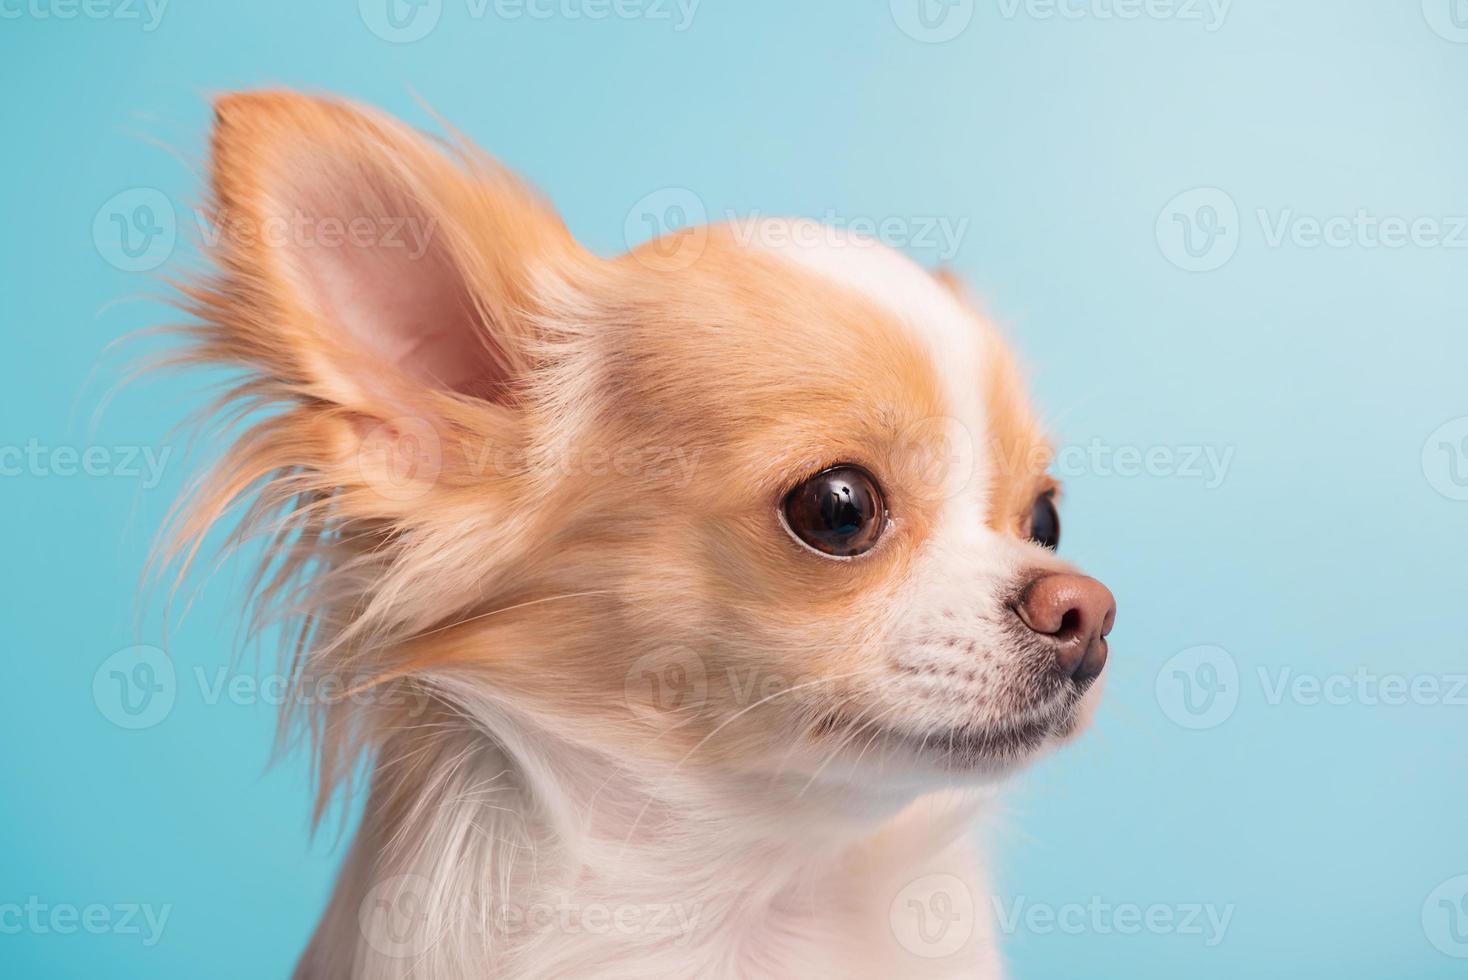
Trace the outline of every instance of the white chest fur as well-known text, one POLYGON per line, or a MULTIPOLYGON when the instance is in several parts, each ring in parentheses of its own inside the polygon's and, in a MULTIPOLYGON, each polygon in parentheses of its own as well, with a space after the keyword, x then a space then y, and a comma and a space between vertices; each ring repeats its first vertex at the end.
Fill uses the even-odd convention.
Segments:
POLYGON ((468 728, 447 735, 409 772, 380 764, 370 801, 328 909, 297 971, 302 977, 656 980, 660 978, 803 980, 826 977, 918 980, 996 978, 1000 971, 986 899, 989 889, 968 838, 981 800, 937 793, 900 807, 892 801, 855 810, 823 789, 793 795, 778 787, 754 787, 718 800, 691 784, 665 785, 662 799, 645 795, 646 784, 617 776, 614 759, 575 760, 533 750, 530 764, 468 728))

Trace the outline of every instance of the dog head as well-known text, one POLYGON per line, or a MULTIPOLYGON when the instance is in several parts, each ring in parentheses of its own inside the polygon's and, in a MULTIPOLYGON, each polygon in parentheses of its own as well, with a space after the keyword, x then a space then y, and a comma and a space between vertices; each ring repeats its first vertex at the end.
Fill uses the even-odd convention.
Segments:
POLYGON ((652 764, 884 783, 1000 774, 1075 727, 1105 662, 1112 596, 1057 556, 1056 484, 1045 473, 1049 453, 1005 342, 953 287, 887 248, 800 221, 688 228, 608 260, 582 249, 538 196, 469 148, 439 147, 387 118, 345 104, 282 93, 222 99, 214 139, 215 275, 188 290, 200 359, 247 369, 241 397, 273 408, 235 443, 182 529, 197 537, 239 496, 259 492, 256 514, 282 513, 269 527, 288 547, 268 593, 282 598, 293 580, 307 584, 284 605, 310 614, 302 636, 301 675, 342 677, 350 708, 380 726, 395 720, 371 695, 407 685, 475 703, 481 717, 652 764))

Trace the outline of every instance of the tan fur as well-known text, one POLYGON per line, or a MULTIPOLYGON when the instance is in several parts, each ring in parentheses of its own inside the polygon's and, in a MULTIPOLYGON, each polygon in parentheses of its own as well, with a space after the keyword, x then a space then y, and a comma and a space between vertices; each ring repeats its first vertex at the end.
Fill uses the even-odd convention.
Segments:
MULTIPOLYGON (((224 234, 213 277, 186 288, 195 361, 245 369, 238 404, 268 413, 235 443, 174 528, 186 556, 237 502, 251 503, 244 530, 271 538, 279 560, 262 574, 261 611, 297 625, 293 667, 303 684, 334 676, 355 694, 301 718, 318 739, 323 803, 365 752, 377 756, 371 824, 402 826, 425 791, 416 762, 439 757, 434 737, 463 713, 436 688, 438 676, 472 677, 496 710, 576 746, 666 768, 817 776, 832 747, 825 733, 835 711, 875 720, 892 610, 918 582, 918 558, 931 547, 944 503, 933 494, 913 427, 950 412, 930 357, 889 310, 777 258, 744 250, 726 228, 700 229, 692 263, 667 262, 668 244, 605 261, 582 250, 548 208, 514 178, 467 147, 440 149, 396 123, 341 103, 280 92, 220 99, 214 145, 214 216, 254 226, 306 199, 313 217, 419 218, 437 229, 425 255, 326 256, 224 234), (835 463, 857 463, 881 475, 894 524, 873 553, 839 567, 799 546, 779 527, 779 502, 799 480, 835 463), (325 282, 339 262, 361 261, 383 278, 448 283, 463 296, 442 308, 443 287, 426 294, 421 335, 351 333, 353 295, 325 282), (678 670, 691 663, 702 673, 696 704, 662 704, 637 683, 638 670, 678 670), (779 694, 756 706, 730 680, 751 677, 779 694), (472 329, 473 348, 452 332, 461 314, 472 329), (426 718, 409 710, 426 696, 434 705, 426 718)), ((987 357, 973 385, 983 391, 992 454, 1013 464, 994 466, 988 512, 973 515, 1037 564, 1020 540, 1033 497, 1046 486, 1044 440, 1028 409, 1012 359, 990 327, 975 317, 987 357)), ((412 324, 413 308, 390 313, 412 324)))

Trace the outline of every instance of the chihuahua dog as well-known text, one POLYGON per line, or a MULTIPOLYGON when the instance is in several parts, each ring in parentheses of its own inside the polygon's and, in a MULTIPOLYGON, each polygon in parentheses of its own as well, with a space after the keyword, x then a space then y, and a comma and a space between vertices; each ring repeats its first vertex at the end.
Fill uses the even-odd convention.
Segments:
POLYGON ((801 222, 681 228, 613 259, 590 254, 534 192, 460 139, 433 141, 378 113, 331 99, 271 91, 220 98, 212 138, 211 271, 180 286, 192 324, 182 360, 234 369, 232 441, 181 511, 173 541, 187 554, 239 504, 249 505, 235 534, 269 537, 254 597, 258 613, 283 625, 297 698, 286 730, 309 733, 320 778, 317 816, 358 773, 368 780, 364 807, 333 896, 297 968, 309 978, 974 978, 1000 975, 986 881, 968 841, 999 780, 1084 725, 1097 692, 1115 608, 1110 592, 1057 557, 1056 486, 1010 350, 954 282, 860 237, 801 222))

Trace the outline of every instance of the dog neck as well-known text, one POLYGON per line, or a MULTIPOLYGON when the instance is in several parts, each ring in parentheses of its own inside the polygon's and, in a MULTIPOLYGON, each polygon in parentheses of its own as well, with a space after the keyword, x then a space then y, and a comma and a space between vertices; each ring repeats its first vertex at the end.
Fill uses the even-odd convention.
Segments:
POLYGON ((979 884, 964 838, 982 799, 945 793, 920 798, 769 775, 698 775, 637 763, 508 721, 490 706, 437 704, 419 724, 387 740, 378 756, 362 820, 325 916, 297 969, 300 977, 631 977, 991 976, 992 944, 982 942, 941 964, 902 948, 889 923, 894 898, 911 880, 940 872, 979 884))

